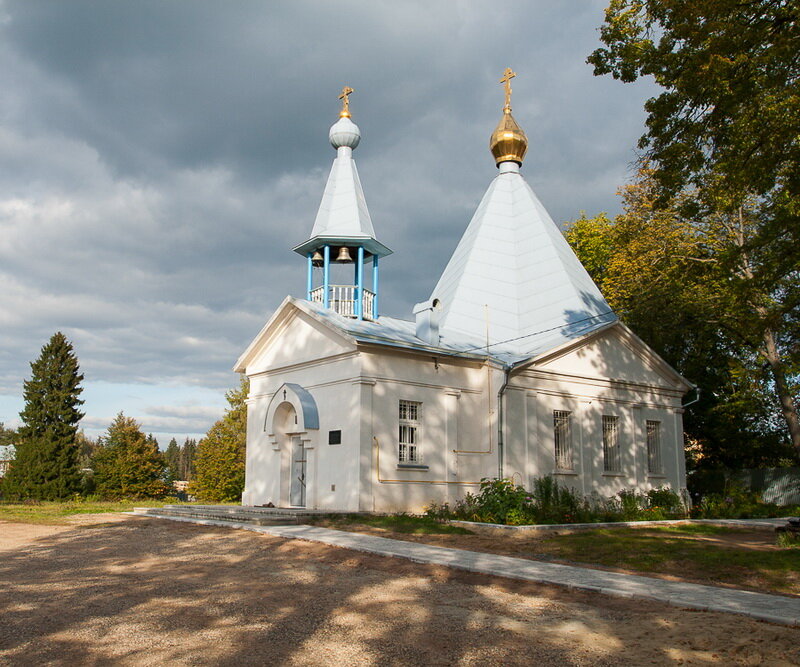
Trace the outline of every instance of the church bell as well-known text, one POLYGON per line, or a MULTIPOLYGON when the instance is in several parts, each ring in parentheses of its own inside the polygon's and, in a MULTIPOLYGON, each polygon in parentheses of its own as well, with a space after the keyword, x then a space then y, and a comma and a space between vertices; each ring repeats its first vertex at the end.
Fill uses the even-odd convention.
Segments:
POLYGON ((349 263, 353 261, 349 251, 349 247, 340 247, 339 253, 337 257, 336 262, 343 263, 349 263))
POLYGON ((315 251, 311 259, 312 266, 317 267, 321 267, 324 263, 324 259, 322 255, 319 251, 315 251))

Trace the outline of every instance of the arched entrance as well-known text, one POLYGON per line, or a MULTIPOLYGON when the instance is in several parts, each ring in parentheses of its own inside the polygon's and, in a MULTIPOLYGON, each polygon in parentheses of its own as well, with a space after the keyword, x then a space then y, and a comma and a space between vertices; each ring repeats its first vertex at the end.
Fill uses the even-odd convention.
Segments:
POLYGON ((268 408, 264 425, 274 449, 280 451, 280 491, 279 506, 300 507, 315 507, 314 484, 315 480, 313 452, 314 448, 313 431, 317 431, 319 426, 316 404, 310 393, 299 385, 287 383, 280 387, 273 397, 268 408))

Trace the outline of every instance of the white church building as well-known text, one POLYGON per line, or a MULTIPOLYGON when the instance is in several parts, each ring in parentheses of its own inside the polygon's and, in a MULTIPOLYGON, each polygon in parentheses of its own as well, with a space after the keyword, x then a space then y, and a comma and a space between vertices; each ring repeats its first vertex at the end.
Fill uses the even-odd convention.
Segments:
POLYGON ((529 489, 534 478, 548 475, 586 495, 612 496, 622 488, 644 490, 667 485, 680 492, 685 486, 681 398, 692 386, 617 318, 520 172, 528 141, 511 114, 510 68, 505 74, 506 104, 489 146, 499 168, 428 300, 415 306, 410 321, 379 315, 379 262, 392 252, 376 237, 352 153, 362 138, 349 113, 349 87, 342 91, 343 108, 328 137, 337 153, 309 239, 295 248, 307 263, 307 291, 303 298, 287 296, 233 368, 250 378, 244 504, 354 511, 420 511, 429 503, 451 502, 477 490, 482 478, 507 477, 529 489))

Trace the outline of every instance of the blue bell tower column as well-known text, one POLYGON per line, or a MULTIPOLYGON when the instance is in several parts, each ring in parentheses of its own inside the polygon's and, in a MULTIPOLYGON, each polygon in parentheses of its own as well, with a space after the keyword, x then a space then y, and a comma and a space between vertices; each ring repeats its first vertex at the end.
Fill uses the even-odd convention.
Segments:
POLYGON ((378 316, 378 270, 380 258, 393 252, 377 240, 352 154, 360 141, 360 130, 351 120, 349 109, 349 96, 354 91, 346 86, 339 97, 343 103, 339 119, 331 128, 329 135, 330 143, 337 151, 310 238, 293 249, 305 257, 307 262, 306 299, 343 316, 363 320, 376 320, 378 316), (352 282, 349 277, 343 278, 339 265, 353 264, 352 282), (365 267, 372 262, 371 290, 367 285, 365 267))

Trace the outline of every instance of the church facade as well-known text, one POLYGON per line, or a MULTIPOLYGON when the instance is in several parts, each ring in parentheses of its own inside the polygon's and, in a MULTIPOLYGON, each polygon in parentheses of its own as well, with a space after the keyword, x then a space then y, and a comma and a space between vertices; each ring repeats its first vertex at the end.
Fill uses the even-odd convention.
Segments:
POLYGON ((234 370, 250 377, 245 487, 242 504, 352 511, 419 511, 432 502, 451 502, 477 490, 482 478, 507 477, 529 489, 534 478, 550 475, 584 495, 612 496, 621 489, 685 488, 681 399, 691 386, 617 318, 520 172, 528 140, 512 116, 510 103, 512 71, 505 70, 506 103, 489 145, 499 169, 428 300, 416 305, 409 321, 379 315, 379 262, 392 252, 376 238, 352 153, 361 137, 349 113, 349 88, 342 90, 343 108, 328 137, 337 153, 309 239, 295 248, 308 264, 306 298, 287 297, 237 362, 234 370))

